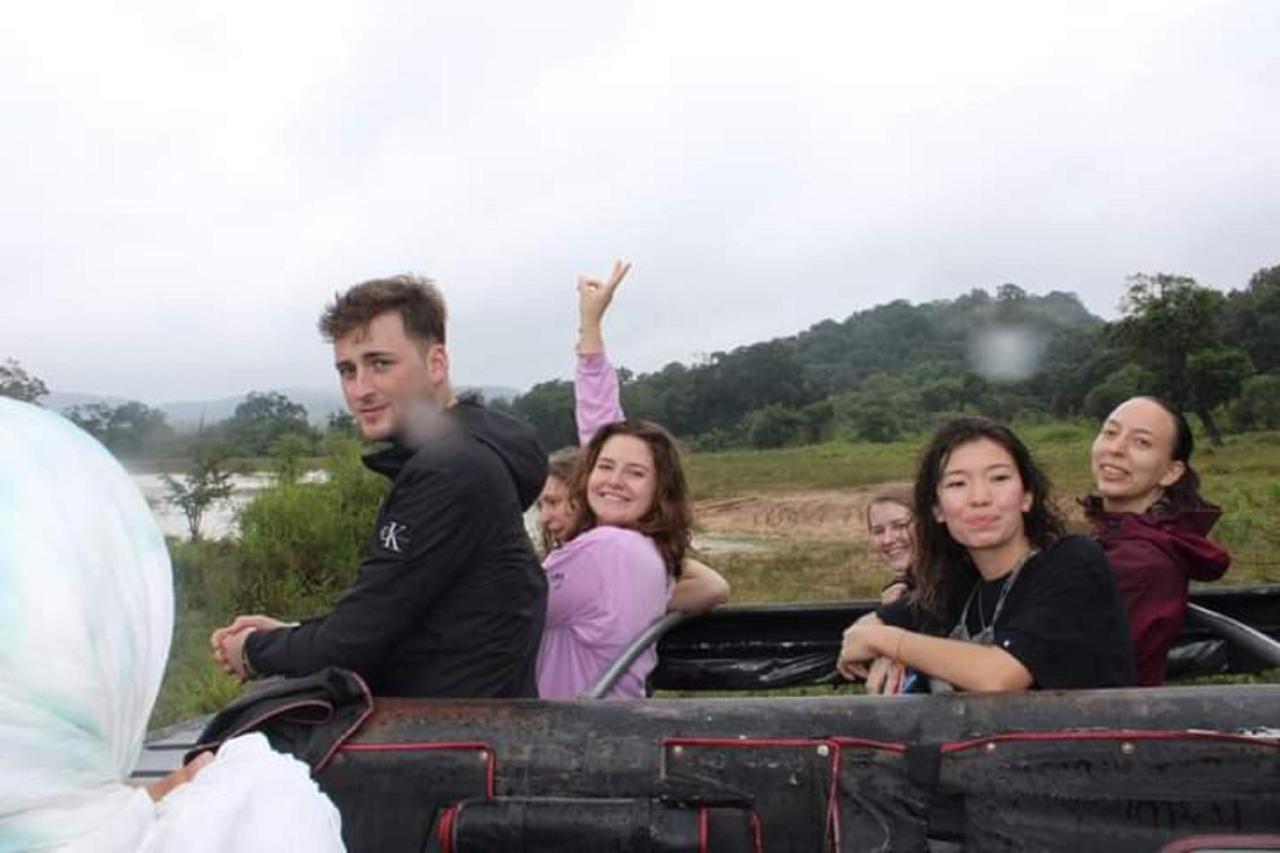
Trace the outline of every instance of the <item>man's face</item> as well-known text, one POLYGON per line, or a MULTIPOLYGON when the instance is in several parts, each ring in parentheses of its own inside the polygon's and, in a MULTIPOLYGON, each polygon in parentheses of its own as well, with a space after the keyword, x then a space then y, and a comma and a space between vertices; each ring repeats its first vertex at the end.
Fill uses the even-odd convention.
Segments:
POLYGON ((442 388, 447 388, 447 358, 443 345, 418 340, 406 334, 401 316, 395 311, 388 311, 374 317, 367 327, 354 330, 334 343, 335 359, 344 398, 363 436, 370 441, 389 440, 405 437, 419 416, 439 408, 442 388))

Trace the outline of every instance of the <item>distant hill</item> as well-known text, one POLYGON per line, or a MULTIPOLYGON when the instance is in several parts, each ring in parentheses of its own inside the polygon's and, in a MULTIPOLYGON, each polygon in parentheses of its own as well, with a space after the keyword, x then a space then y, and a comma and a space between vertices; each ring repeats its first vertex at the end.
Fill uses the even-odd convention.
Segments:
MULTIPOLYGON (((934 414, 953 411, 980 412, 1007 419, 1021 412, 1069 410, 1084 392, 1073 386, 1070 400, 1063 396, 1064 374, 1086 376, 1088 389, 1107 365, 1085 366, 1106 323, 1088 311, 1073 294, 1056 291, 1036 296, 1013 284, 1003 284, 993 294, 979 288, 957 298, 920 304, 898 300, 855 313, 842 320, 826 319, 797 334, 717 352, 695 364, 671 363, 657 371, 636 375, 621 368, 622 401, 629 416, 654 420, 707 448, 815 440, 841 429, 864 435, 894 436, 905 429, 923 427, 934 414), (883 421, 883 429, 876 433, 875 420, 883 421)), ((573 385, 560 379, 539 383, 512 403, 510 409, 535 427, 548 448, 574 443, 573 385)))
MULTIPOLYGON (((247 394, 217 399, 167 402, 155 407, 164 412, 169 425, 180 431, 193 429, 203 424, 208 425, 229 418, 247 394)), ((338 390, 324 390, 300 388, 260 389, 264 391, 276 390, 307 409, 309 419, 315 426, 323 426, 332 412, 346 410, 345 404, 338 390)), ((129 401, 118 397, 69 392, 52 392, 41 400, 43 407, 62 412, 79 405, 98 404, 117 406, 129 401)), ((479 391, 486 401, 511 400, 520 394, 519 389, 503 386, 482 386, 478 388, 460 388, 459 393, 479 391)))

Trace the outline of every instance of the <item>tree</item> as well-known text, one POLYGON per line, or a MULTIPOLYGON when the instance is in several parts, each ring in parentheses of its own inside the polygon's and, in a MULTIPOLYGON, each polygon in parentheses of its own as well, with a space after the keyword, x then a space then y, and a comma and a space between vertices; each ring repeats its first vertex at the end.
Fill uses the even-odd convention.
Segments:
POLYGON ((217 452, 203 451, 198 453, 188 474, 180 481, 168 474, 161 475, 167 491, 166 501, 183 513, 186 519, 191 541, 195 542, 201 540, 201 523, 204 515, 210 508, 229 499, 234 489, 231 471, 224 468, 225 456, 217 452))
POLYGON ((574 420, 574 392, 572 383, 560 379, 536 384, 526 393, 517 397, 512 406, 514 414, 534 427, 544 447, 553 448, 577 445, 578 438, 574 420))
POLYGON ((758 449, 776 448, 802 442, 806 426, 805 417, 800 412, 777 403, 773 403, 755 411, 746 416, 748 437, 752 446, 758 449))
POLYGON ((310 426, 306 408, 278 392, 273 391, 265 393, 252 392, 237 406, 232 416, 226 423, 227 438, 242 452, 249 455, 268 455, 275 440, 288 433, 296 433, 314 439, 314 432, 310 426))
POLYGON ((271 447, 272 473, 278 484, 290 484, 298 482, 304 473, 303 460, 312 450, 313 443, 310 437, 292 433, 286 433, 276 440, 271 447))
POLYGON ((1224 296, 1217 291, 1200 285, 1192 278, 1160 273, 1155 275, 1132 275, 1122 306, 1124 315, 1115 328, 1117 340, 1125 347, 1131 359, 1150 370, 1156 379, 1159 392, 1181 408, 1194 412, 1204 425, 1212 443, 1222 445, 1221 433, 1212 414, 1215 396, 1205 382, 1228 367, 1222 355, 1207 352, 1223 346, 1222 331, 1224 296), (1198 354, 1197 371, 1189 370, 1190 360, 1198 354))
POLYGON ((325 429, 326 435, 339 434, 354 437, 358 434, 357 425, 353 416, 347 411, 332 411, 328 416, 325 429))
POLYGON ((39 378, 28 373, 15 359, 8 358, 0 366, 0 396, 9 397, 23 402, 38 403, 39 398, 48 395, 48 389, 45 383, 39 378))
POLYGON ((1110 374, 1086 394, 1083 405, 1084 412, 1094 418, 1102 420, 1121 403, 1133 397, 1152 394, 1155 390, 1156 378, 1152 372, 1136 364, 1129 363, 1110 374))
POLYGON ((1232 410, 1232 419, 1236 427, 1243 430, 1266 429, 1280 429, 1280 374, 1271 373, 1254 376, 1245 381, 1238 399, 1232 410))
POLYGON ((1244 349, 1249 355, 1254 366, 1261 372, 1272 372, 1280 370, 1280 265, 1259 270, 1252 276, 1246 289, 1232 292, 1227 298, 1225 326, 1227 339, 1244 349))
POLYGON ((1200 350, 1187 357, 1187 375, 1193 411, 1202 412, 1209 411, 1235 398, 1240 394, 1244 381, 1254 373, 1253 365, 1247 353, 1238 347, 1216 346, 1200 350))
POLYGON ((77 405, 66 412, 67 417, 96 438, 115 455, 125 457, 142 455, 158 441, 173 435, 163 412, 136 401, 131 401, 117 406, 100 403, 77 405))

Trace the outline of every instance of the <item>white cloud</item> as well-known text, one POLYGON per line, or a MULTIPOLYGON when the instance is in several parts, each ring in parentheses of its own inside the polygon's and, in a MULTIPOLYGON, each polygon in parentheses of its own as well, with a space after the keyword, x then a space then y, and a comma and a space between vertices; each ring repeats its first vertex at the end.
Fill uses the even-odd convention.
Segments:
POLYGON ((55 387, 161 400, 332 381, 313 320, 333 290, 370 276, 413 268, 440 279, 452 306, 454 363, 460 381, 523 385, 569 371, 574 319, 572 277, 626 255, 637 261, 608 333, 619 361, 641 369, 784 333, 893 298, 930 299, 1013 280, 1032 290, 1075 289, 1095 311, 1112 313, 1125 275, 1140 270, 1180 271, 1221 287, 1241 286, 1255 268, 1280 262, 1280 158, 1273 95, 1280 80, 1280 9, 1265 1, 1236 3, 752 4, 748 3, 522 4, 132 4, 115 11, 93 4, 25 4, 0 34, 0 101, 12 132, 0 138, 0 230, 3 356, 16 356, 55 387))

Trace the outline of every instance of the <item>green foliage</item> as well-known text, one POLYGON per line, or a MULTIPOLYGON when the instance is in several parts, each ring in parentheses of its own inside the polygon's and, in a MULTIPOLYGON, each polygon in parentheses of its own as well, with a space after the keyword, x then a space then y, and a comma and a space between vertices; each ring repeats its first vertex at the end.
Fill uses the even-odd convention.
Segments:
POLYGON ((233 491, 232 472, 225 467, 225 457, 216 452, 207 450, 198 454, 186 476, 181 481, 168 474, 161 475, 167 491, 166 501, 182 512, 187 521, 190 539, 196 543, 201 539, 201 524, 204 514, 214 506, 229 499, 233 491))
POLYGON ((191 717, 216 711, 240 693, 240 686, 213 664, 207 640, 214 629, 226 623, 234 608, 235 591, 239 568, 238 547, 231 541, 185 542, 170 540, 169 547, 173 567, 176 608, 175 629, 167 668, 150 724, 151 728, 163 727, 191 717))
POLYGON ((1225 311, 1226 340, 1245 349, 1255 367, 1262 372, 1280 372, 1280 265, 1260 270, 1252 276, 1246 288, 1228 295, 1225 311))
POLYGON ((1196 413, 1204 424, 1214 445, 1222 444, 1221 436, 1212 415, 1212 408, 1222 401, 1214 383, 1223 378, 1232 379, 1237 389, 1247 372, 1240 374, 1243 366, 1236 356, 1225 351, 1222 323, 1225 298, 1220 292, 1200 285, 1192 278, 1161 273, 1153 275, 1140 274, 1130 277, 1127 292, 1122 304, 1125 314, 1116 327, 1116 335, 1131 359, 1147 368, 1155 376, 1158 394, 1168 398, 1178 407, 1196 413))
POLYGON ((1247 353, 1236 347, 1216 345, 1199 350, 1188 357, 1186 365, 1194 410, 1201 412, 1210 411, 1238 396, 1245 380, 1254 373, 1254 369, 1247 353))
POLYGON ((119 457, 130 458, 152 452, 158 444, 172 438, 173 432, 163 412, 136 401, 130 401, 115 407, 104 403, 93 403, 76 406, 65 412, 68 418, 100 441, 106 448, 119 457))
POLYGON ((366 469, 360 459, 361 445, 343 436, 326 439, 325 482, 308 483, 284 479, 258 494, 240 513, 242 573, 237 595, 237 608, 243 611, 261 611, 286 616, 307 615, 307 611, 322 606, 353 579, 364 546, 388 482, 366 469))
POLYGON ((1155 393, 1157 379, 1153 373, 1142 366, 1132 363, 1127 364, 1108 375, 1105 379, 1087 393, 1084 399, 1083 409, 1086 414, 1098 420, 1103 419, 1121 403, 1133 397, 1155 393))
POLYGON ((1271 373, 1251 377, 1244 382, 1239 397, 1231 411, 1233 424, 1238 430, 1280 429, 1280 374, 1271 373))
POLYGON ((277 483, 284 485, 296 483, 302 477, 305 457, 311 452, 314 443, 309 436, 292 433, 286 433, 275 440, 271 447, 272 474, 277 483))
POLYGON ((291 433, 313 439, 315 433, 309 425, 306 408, 275 391, 263 393, 254 391, 249 393, 244 401, 238 405, 232 417, 222 424, 226 437, 238 453, 245 455, 265 455, 270 453, 274 443, 283 436, 291 433))
POLYGON ((15 359, 7 358, 0 366, 0 395, 25 402, 38 403, 39 398, 48 395, 48 388, 40 378, 29 373, 15 359))
POLYGON ((749 440, 752 446, 759 449, 775 448, 804 442, 806 421, 800 412, 780 404, 774 403, 750 413, 746 418, 749 440))

